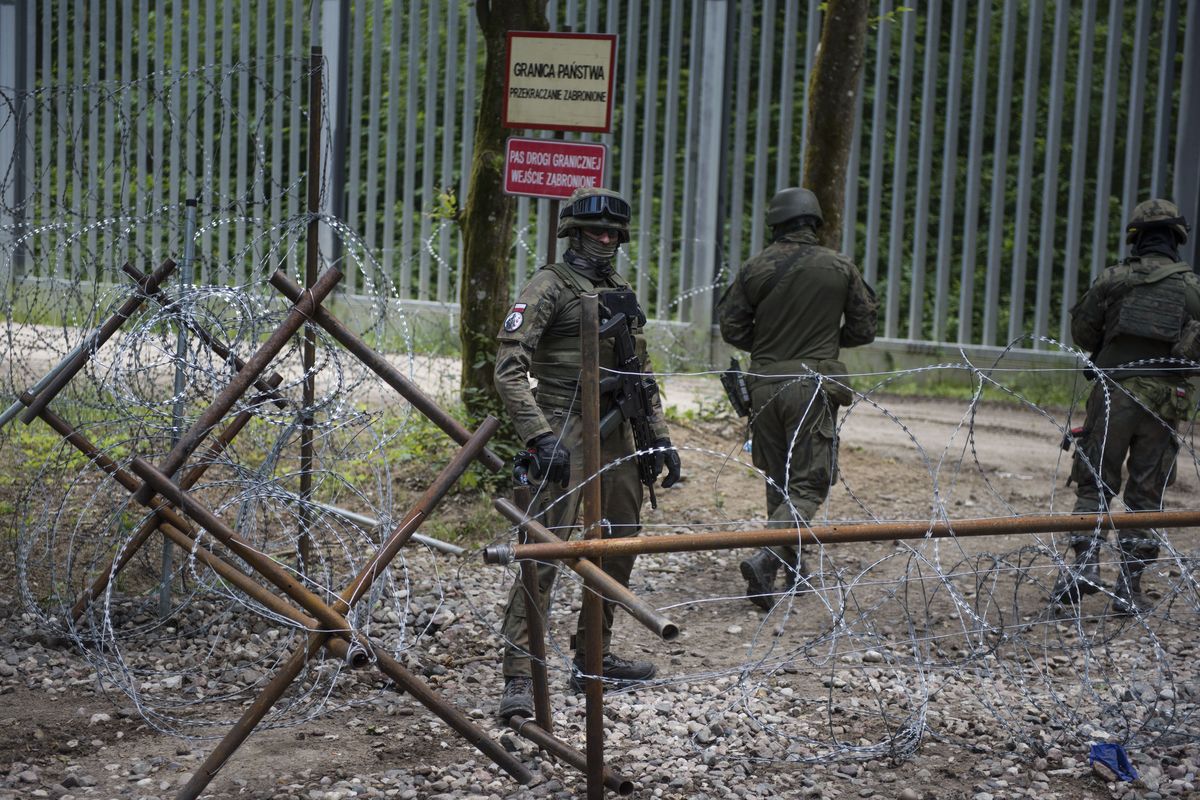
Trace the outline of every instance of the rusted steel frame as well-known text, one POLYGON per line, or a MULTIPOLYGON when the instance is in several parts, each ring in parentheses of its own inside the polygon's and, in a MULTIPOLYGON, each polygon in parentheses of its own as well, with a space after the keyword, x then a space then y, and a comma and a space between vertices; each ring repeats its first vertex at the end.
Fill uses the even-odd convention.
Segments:
MULTIPOLYGON (((311 559, 312 544, 310 534, 312 522, 309 502, 312 496, 312 471, 314 460, 312 411, 315 401, 316 332, 311 325, 305 325, 303 330, 302 359, 303 378, 299 465, 300 470, 299 547, 301 572, 305 572, 311 559)), ((319 192, 321 169, 320 153, 321 137, 322 53, 319 48, 311 48, 308 77, 309 97, 308 161, 306 177, 309 220, 306 231, 305 288, 310 292, 317 279, 319 232, 319 192)))
POLYGON ((176 263, 168 258, 150 275, 138 281, 136 293, 128 298, 115 313, 106 320, 94 334, 94 342, 91 348, 80 348, 51 381, 37 394, 33 403, 29 404, 21 419, 27 425, 38 417, 41 411, 51 402, 85 365, 93 353, 109 340, 116 332, 140 307, 150 292, 176 268, 176 263))
POLYGON ((629 555, 751 548, 800 543, 821 545, 892 540, 1048 533, 1154 527, 1165 528, 1200 526, 1200 510, 1056 515, 1032 515, 1017 517, 979 518, 933 523, 834 524, 801 529, 773 529, 717 532, 566 542, 556 539, 552 542, 492 547, 486 555, 490 563, 508 563, 514 559, 563 560, 601 555, 629 555))
MULTIPOLYGON (((369 563, 342 592, 332 606, 333 613, 344 614, 369 590, 374 580, 387 566, 432 510, 474 460, 480 450, 498 428, 498 420, 489 416, 470 440, 443 470, 369 563)), ((210 781, 292 683, 306 664, 333 634, 329 631, 313 631, 304 646, 298 648, 195 773, 178 796, 180 800, 196 797, 210 781)), ((389 676, 412 690, 414 696, 488 756, 518 779, 528 774, 520 764, 456 709, 406 671, 397 671, 398 663, 389 665, 389 676)), ((364 636, 354 632, 354 638, 375 653, 380 651, 364 636)))
MULTIPOLYGON (((261 374, 294 334, 309 318, 342 277, 342 273, 335 267, 329 267, 310 291, 304 292, 282 322, 217 396, 210 407, 200 415, 189 430, 183 434, 156 471, 167 477, 173 475, 204 438, 261 374)), ((151 490, 148 486, 136 498, 140 503, 147 499, 151 490)))
MULTIPOLYGON (((587 768, 586 755, 551 734, 534 722, 518 715, 509 718, 508 723, 509 727, 520 735, 537 745, 556 758, 585 773, 587 768)), ((634 788, 633 783, 605 765, 603 772, 604 785, 622 796, 632 795, 634 788)))
MULTIPOLYGON (((604 792, 603 600, 594 582, 586 577, 582 611, 585 621, 586 721, 586 767, 588 800, 602 800, 604 792)), ((583 470, 585 476, 598 476, 601 466, 599 423, 599 302, 597 294, 584 294, 581 299, 581 382, 583 470)), ((601 480, 588 480, 583 486, 583 538, 599 540, 602 536, 601 519, 601 480)), ((601 558, 594 560, 596 568, 602 568, 601 558)))
MULTIPOLYGON (((117 556, 102 570, 98 573, 92 584, 80 594, 71 611, 72 620, 77 622, 89 604, 104 592, 112 576, 120 572, 140 549, 159 525, 161 520, 156 516, 146 520, 117 556)), ((180 487, 186 490, 195 484, 254 416, 250 410, 244 410, 238 414, 213 442, 200 458, 196 466, 186 472, 179 482, 180 487)), ((272 376, 268 387, 274 394, 274 388, 283 380, 278 374, 272 376)), ((269 400, 265 393, 257 396, 250 402, 252 406, 269 400)), ((27 398, 23 394, 22 403, 27 398)), ((84 453, 90 457, 92 453, 84 453)))
MULTIPOLYGON (((193 321, 182 318, 182 324, 220 358, 236 370, 245 368, 245 361, 238 356, 226 345, 214 336, 207 329, 193 321)), ((253 385, 262 392, 268 394, 270 401, 283 410, 288 407, 288 400, 276 391, 283 379, 278 373, 273 372, 265 377, 256 377, 253 385)), ((161 288, 156 287, 146 294, 158 302, 164 309, 170 307, 171 301, 161 288)), ((136 280, 141 280, 144 274, 128 263, 121 268, 125 273, 136 280)))
MULTIPOLYGON (((443 410, 416 385, 326 309, 318 308, 313 316, 313 320, 419 411, 460 445, 465 443, 471 436, 471 432, 452 416, 443 410)), ((281 271, 277 271, 270 277, 270 283, 286 297, 295 302, 302 292, 299 286, 281 271)), ((486 448, 480 456, 481 463, 493 472, 498 472, 506 466, 505 461, 486 448)))
MULTIPOLYGON (((562 560, 564 565, 591 582, 604 599, 622 606, 637 620, 665 641, 672 641, 679 636, 679 626, 661 614, 652 606, 610 576, 590 560, 569 558, 562 560)), ((495 546, 485 549, 485 562, 497 564, 507 564, 515 560, 509 555, 518 551, 528 552, 527 548, 558 544, 561 540, 539 522, 530 518, 519 508, 506 499, 498 498, 493 501, 494 508, 511 521, 538 543, 515 546, 507 545, 495 546)), ((538 561, 549 559, 528 559, 538 561)))
MULTIPOLYGON (((553 719, 550 699, 546 660, 545 627, 542 611, 542 599, 536 562, 525 560, 520 566, 523 589, 525 593, 526 619, 533 689, 535 717, 538 725, 548 733, 553 731, 553 719)), ((514 501, 518 507, 529 508, 532 503, 529 485, 519 485, 514 488, 514 501)), ((522 533, 523 540, 528 534, 522 533)))

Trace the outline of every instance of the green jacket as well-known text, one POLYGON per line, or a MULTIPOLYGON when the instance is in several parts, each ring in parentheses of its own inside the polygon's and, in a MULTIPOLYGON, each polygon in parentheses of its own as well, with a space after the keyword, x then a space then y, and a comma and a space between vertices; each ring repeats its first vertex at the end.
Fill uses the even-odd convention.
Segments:
POLYGON ((1166 373, 1160 363, 1118 370, 1124 364, 1151 359, 1167 359, 1188 320, 1200 320, 1200 280, 1188 265, 1159 255, 1150 255, 1143 258, 1134 257, 1106 269, 1097 279, 1071 311, 1071 331, 1076 344, 1093 353, 1094 364, 1115 380, 1138 376, 1157 377, 1175 383, 1185 374, 1166 373))
MULTIPOLYGON (((581 293, 601 293, 628 288, 628 283, 615 271, 604 277, 559 263, 545 266, 536 272, 520 293, 498 336, 499 343, 494 374, 495 386, 513 422, 518 436, 523 443, 550 431, 543 408, 567 409, 580 414, 581 406, 577 397, 581 358, 580 345, 581 293), (536 393, 530 386, 530 377, 537 381, 536 393)), ((656 438, 669 436, 659 397, 655 392, 650 426, 656 438)), ((636 353, 645 372, 651 372, 643 328, 639 321, 633 329, 636 353)), ((601 369, 616 367, 612 340, 601 340, 600 345, 601 369)))
POLYGON ((829 375, 845 371, 836 360, 842 347, 855 347, 874 341, 877 324, 877 303, 875 295, 852 261, 835 251, 819 245, 815 230, 805 227, 779 237, 756 256, 746 262, 724 294, 717 309, 722 337, 727 343, 751 353, 750 372, 757 374, 798 374, 807 367, 829 375))

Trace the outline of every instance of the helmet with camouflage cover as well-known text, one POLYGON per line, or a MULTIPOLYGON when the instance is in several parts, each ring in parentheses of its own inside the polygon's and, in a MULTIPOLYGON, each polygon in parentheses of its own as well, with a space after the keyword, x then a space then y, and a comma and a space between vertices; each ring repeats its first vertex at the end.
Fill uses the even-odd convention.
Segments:
POLYGON ((815 194, 808 189, 792 187, 781 190, 774 195, 770 202, 766 216, 766 224, 773 227, 798 217, 807 216, 815 218, 818 225, 823 224, 823 216, 819 202, 815 194))
POLYGON ((1180 243, 1186 242, 1190 228, 1175 204, 1165 199, 1156 198, 1139 203, 1133 211, 1126 227, 1126 241, 1132 245, 1143 231, 1152 228, 1166 226, 1171 228, 1180 243))
POLYGON ((620 242, 629 242, 629 224, 631 213, 630 206, 618 192, 598 187, 582 187, 574 191, 561 207, 557 231, 557 237, 567 237, 572 229, 585 228, 614 230, 618 232, 620 242))

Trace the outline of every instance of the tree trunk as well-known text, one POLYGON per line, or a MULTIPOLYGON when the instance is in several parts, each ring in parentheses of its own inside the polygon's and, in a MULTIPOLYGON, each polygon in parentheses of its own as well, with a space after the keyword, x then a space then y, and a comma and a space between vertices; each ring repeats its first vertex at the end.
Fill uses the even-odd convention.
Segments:
POLYGON ((830 0, 811 78, 807 137, 803 171, 805 186, 817 194, 825 219, 822 231, 823 244, 836 249, 841 240, 847 166, 852 142, 860 76, 864 65, 868 13, 867 0, 830 0))
POLYGON ((510 304, 510 262, 516 210, 516 199, 503 193, 506 137, 512 132, 502 127, 503 90, 506 67, 506 33, 511 30, 548 30, 544 0, 476 0, 476 14, 487 52, 476 131, 470 183, 461 218, 464 252, 459 294, 462 361, 461 396, 469 414, 478 419, 501 408, 493 383, 493 370, 497 346, 496 337, 510 304))

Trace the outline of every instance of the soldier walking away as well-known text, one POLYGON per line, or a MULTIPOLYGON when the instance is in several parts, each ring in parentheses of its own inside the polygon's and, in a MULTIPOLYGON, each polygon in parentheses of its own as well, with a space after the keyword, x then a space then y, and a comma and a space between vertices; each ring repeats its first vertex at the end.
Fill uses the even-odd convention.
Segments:
MULTIPOLYGON (((838 408, 853 398, 847 386, 818 376, 847 374, 845 365, 839 360, 840 348, 866 345, 874 340, 877 323, 877 302, 873 291, 850 259, 819 244, 818 229, 824 222, 817 196, 805 188, 787 188, 774 195, 765 218, 772 231, 772 243, 743 266, 718 305, 721 335, 729 345, 751 352, 749 372, 753 463, 767 474, 766 496, 769 528, 799 528, 817 512, 837 474, 836 421, 838 408)), ((797 546, 765 548, 739 564, 750 601, 768 611, 774 606, 776 574, 782 565, 790 585, 808 574, 797 546)))
MULTIPOLYGON (((638 451, 651 450, 604 471, 601 477, 602 517, 607 521, 605 536, 630 537, 639 531, 644 487, 653 495, 653 483, 665 467, 664 488, 680 479, 680 458, 673 448, 649 365, 643 329, 646 319, 629 284, 615 271, 613 263, 619 245, 629 240, 630 206, 620 195, 604 188, 577 189, 561 209, 557 235, 570 241, 561 262, 543 266, 523 289, 500 330, 494 382, 521 440, 525 442, 535 498, 529 513, 566 540, 577 525, 581 493, 574 488, 589 476, 583 474, 580 386, 581 352, 581 295, 599 293, 601 309, 601 459, 607 465, 638 451), (536 390, 530 388, 529 377, 537 380, 536 390)), ((498 712, 502 719, 515 715, 533 717, 525 591, 519 579, 511 588, 503 621, 505 685, 498 712)), ((624 685, 647 680, 657 673, 654 663, 622 658, 609 652, 614 604, 604 602, 603 678, 624 685)), ((585 639, 581 612, 574 641, 575 655, 571 687, 581 691, 585 639)), ((604 557, 603 569, 626 586, 635 557, 604 557)), ((541 609, 545 613, 558 566, 546 563, 538 567, 541 609)))
MULTIPOLYGON (((1087 403, 1083 434, 1078 437, 1070 479, 1076 484, 1075 513, 1105 512, 1122 486, 1122 465, 1127 462, 1129 472, 1122 499, 1128 511, 1159 510, 1166 487, 1174 481, 1179 422, 1187 418, 1194 406, 1192 385, 1187 381, 1200 357, 1200 280, 1180 257, 1179 246, 1187 241, 1189 227, 1173 202, 1156 198, 1137 205, 1125 230, 1132 255, 1125 261, 1105 269, 1072 310, 1072 334, 1077 345, 1092 352, 1094 386, 1087 403)), ((1121 553, 1120 573, 1114 591, 1113 608, 1124 614, 1141 614, 1151 606, 1140 585, 1143 574, 1159 553, 1158 541, 1149 529, 1123 529, 1118 536, 1121 553)), ((1106 535, 1097 531, 1071 535, 1074 562, 1061 574, 1052 590, 1052 601, 1077 603, 1082 595, 1100 591, 1099 552, 1106 535)))

